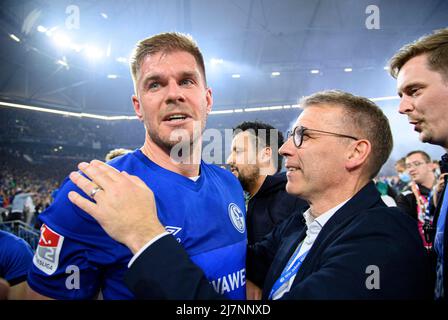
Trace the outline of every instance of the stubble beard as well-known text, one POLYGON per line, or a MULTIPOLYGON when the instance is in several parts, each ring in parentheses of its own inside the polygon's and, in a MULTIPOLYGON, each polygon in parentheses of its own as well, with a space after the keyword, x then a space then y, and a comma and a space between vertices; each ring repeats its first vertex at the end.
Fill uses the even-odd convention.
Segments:
POLYGON ((249 172, 248 172, 244 174, 240 171, 238 169, 238 180, 239 180, 242 187, 244 191, 249 191, 250 187, 254 185, 258 179, 259 177, 259 172, 258 167, 253 167, 255 168, 250 168, 249 172))
MULTIPOLYGON (((193 123, 193 128, 191 133, 187 136, 181 133, 187 132, 187 129, 181 128, 173 130, 168 137, 162 137, 157 130, 150 129, 150 126, 145 123, 145 128, 148 135, 151 141, 153 141, 156 145, 167 153, 171 155, 174 147, 178 147, 178 149, 185 150, 190 150, 189 155, 184 156, 189 156, 193 151, 195 144, 200 143, 202 135, 205 129, 206 117, 200 121, 200 132, 198 133, 195 132, 196 128, 193 123)), ((180 155, 181 157, 184 155, 180 155)))

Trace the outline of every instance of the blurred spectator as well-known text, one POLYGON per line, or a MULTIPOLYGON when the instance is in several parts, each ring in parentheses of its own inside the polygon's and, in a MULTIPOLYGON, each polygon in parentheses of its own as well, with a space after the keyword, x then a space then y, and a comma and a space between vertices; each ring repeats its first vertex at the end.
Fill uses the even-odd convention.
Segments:
POLYGON ((132 152, 132 150, 121 148, 116 148, 118 149, 114 149, 109 152, 108 153, 105 158, 105 160, 106 162, 111 160, 119 156, 126 154, 130 152, 132 152))
POLYGON ((434 206, 434 211, 435 209, 435 208, 438 204, 439 199, 441 198, 442 194, 441 194, 444 189, 446 176, 448 175, 448 173, 443 173, 441 174, 440 174, 433 189, 433 194, 432 201, 431 205, 434 206))
POLYGON ((397 173, 397 177, 393 178, 391 182, 391 186, 394 190, 396 194, 398 194, 402 192, 408 185, 408 184, 411 180, 411 178, 409 174, 406 169, 406 165, 405 161, 406 157, 404 157, 400 159, 395 163, 395 169, 397 173))
MULTIPOLYGON (((37 215, 42 208, 46 208, 51 202, 51 192, 57 187, 58 183, 55 178, 46 178, 51 176, 51 169, 46 171, 41 168, 25 167, 19 170, 14 166, 21 162, 9 158, 5 161, 0 161, 0 192, 3 196, 4 201, 3 206, 0 210, 0 220, 9 221, 18 219, 25 222, 27 217, 28 221, 31 226, 35 225, 37 215), (11 203, 18 189, 30 191, 33 202, 35 206, 34 213, 30 205, 29 215, 24 216, 19 205, 20 199, 17 197, 14 209, 11 203), (14 210, 14 214, 10 213, 14 210)), ((25 204, 31 200, 22 198, 23 193, 20 200, 25 200, 23 204, 25 204)))
POLYGON ((34 215, 35 209, 34 203, 32 197, 33 193, 26 192, 20 188, 18 188, 14 197, 12 204, 11 215, 9 220, 19 220, 23 221, 28 224, 30 223, 31 219, 34 215))
POLYGON ((8 298, 14 300, 24 298, 26 281, 28 270, 31 265, 33 257, 33 253, 31 247, 24 240, 4 231, 0 230, 0 278, 3 278, 7 280, 10 286, 8 298))
POLYGON ((383 201, 387 206, 392 207, 396 207, 397 205, 395 200, 394 200, 396 195, 394 190, 385 182, 377 179, 375 179, 375 185, 377 189, 380 193, 383 201))
POLYGON ((433 163, 433 168, 435 176, 438 179, 440 177, 441 173, 440 164, 438 160, 434 160, 432 161, 433 163))
POLYGON ((423 226, 432 222, 432 215, 429 209, 429 205, 433 187, 437 181, 434 172, 434 167, 430 157, 425 151, 411 151, 406 157, 406 167, 411 177, 412 181, 407 189, 397 196, 397 206, 412 217, 417 220, 420 233, 425 247, 429 249, 430 245, 426 240, 424 235, 423 226))

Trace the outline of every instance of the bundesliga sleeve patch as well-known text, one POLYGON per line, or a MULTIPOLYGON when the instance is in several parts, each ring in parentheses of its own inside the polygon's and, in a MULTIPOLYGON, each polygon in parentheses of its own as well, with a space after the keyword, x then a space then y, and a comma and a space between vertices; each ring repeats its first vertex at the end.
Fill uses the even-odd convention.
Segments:
POLYGON ((44 224, 43 224, 41 228, 41 233, 39 243, 34 256, 33 261, 34 265, 40 270, 46 274, 51 275, 57 270, 59 262, 59 258, 64 238, 63 236, 57 233, 44 224))

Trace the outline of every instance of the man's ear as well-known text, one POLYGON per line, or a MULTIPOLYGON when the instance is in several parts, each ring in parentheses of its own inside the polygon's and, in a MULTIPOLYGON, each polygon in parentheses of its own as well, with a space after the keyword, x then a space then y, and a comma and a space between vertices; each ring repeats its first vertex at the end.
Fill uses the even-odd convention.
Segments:
POLYGON ((266 147, 261 150, 260 151, 258 155, 259 157, 260 162, 264 163, 268 163, 271 161, 272 157, 272 148, 270 147, 266 147))
POLYGON ((134 109, 135 112, 137 116, 140 121, 143 121, 143 115, 139 99, 137 99, 139 98, 135 95, 132 96, 132 101, 134 109))
POLYGON ((208 115, 210 113, 212 109, 213 103, 212 89, 211 88, 207 88, 206 95, 206 100, 207 104, 206 111, 208 115))
POLYGON ((431 168, 434 173, 438 168, 438 165, 433 162, 431 164, 431 168))
POLYGON ((358 168, 362 165, 367 162, 369 157, 371 153, 371 142, 365 139, 361 139, 351 143, 347 152, 346 168, 350 171, 358 168))

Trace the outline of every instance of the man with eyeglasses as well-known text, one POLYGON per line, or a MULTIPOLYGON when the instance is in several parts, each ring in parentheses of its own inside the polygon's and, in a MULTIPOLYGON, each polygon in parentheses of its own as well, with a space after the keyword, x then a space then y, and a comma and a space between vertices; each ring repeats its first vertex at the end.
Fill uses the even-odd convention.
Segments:
POLYGON ((306 227, 301 228, 299 216, 294 217, 272 232, 271 236, 248 250, 247 278, 264 287, 263 298, 276 299, 403 299, 428 297, 428 280, 425 274, 427 267, 423 249, 414 222, 396 208, 388 208, 383 202, 372 181, 388 158, 392 148, 392 136, 387 118, 375 104, 367 99, 338 91, 326 91, 305 98, 299 103, 303 109, 288 140, 279 151, 286 159, 285 163, 288 181, 286 188, 287 192, 301 197, 310 203, 310 209, 304 213, 306 227), (253 272, 268 267, 265 278, 251 279, 253 272), (377 283, 368 275, 375 275, 375 270, 379 271, 382 280, 377 283))
POLYGON ((434 172, 434 166, 429 155, 423 151, 418 150, 407 153, 405 160, 405 165, 411 177, 412 181, 409 187, 396 197, 397 206, 410 216, 416 220, 418 225, 419 231, 425 248, 430 249, 431 247, 431 243, 427 241, 424 231, 424 226, 430 226, 432 222, 432 214, 430 213, 431 202, 433 201, 432 190, 436 182, 436 178, 434 172))
MULTIPOLYGON (((415 299, 428 297, 428 270, 423 247, 414 221, 397 208, 389 208, 384 204, 372 180, 389 156, 393 142, 388 120, 379 108, 370 100, 339 91, 328 91, 315 94, 300 101, 303 111, 297 119, 293 132, 278 152, 286 158, 287 178, 286 192, 304 198, 311 206, 305 213, 292 215, 261 241, 248 248, 246 278, 263 288, 262 299, 415 299)), ((138 178, 123 176, 104 164, 97 170, 84 170, 93 181, 106 175, 116 184, 125 183, 130 187, 121 190, 127 202, 111 197, 98 198, 96 204, 85 199, 74 203, 81 206, 96 219, 113 238, 129 247, 136 255, 124 281, 139 299, 150 297, 156 292, 168 299, 219 299, 223 298, 207 280, 199 267, 192 262, 179 243, 170 235, 162 236, 153 194, 138 178), (127 212, 126 219, 119 219, 120 212, 127 212), (106 206, 114 210, 100 210, 106 206)), ((75 183, 86 192, 89 185, 87 178, 80 177, 75 183)), ((228 263, 217 259, 216 263, 228 263)))

